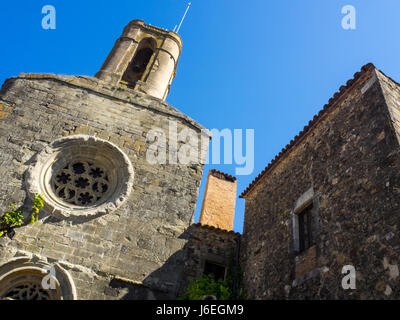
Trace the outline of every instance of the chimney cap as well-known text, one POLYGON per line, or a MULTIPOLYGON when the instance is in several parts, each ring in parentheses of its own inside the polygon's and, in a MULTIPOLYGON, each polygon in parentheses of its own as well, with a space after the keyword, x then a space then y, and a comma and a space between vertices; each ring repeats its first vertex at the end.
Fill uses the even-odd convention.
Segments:
POLYGON ((215 177, 220 179, 225 180, 232 182, 234 182, 238 179, 237 178, 233 176, 223 172, 213 169, 211 169, 209 174, 215 177))

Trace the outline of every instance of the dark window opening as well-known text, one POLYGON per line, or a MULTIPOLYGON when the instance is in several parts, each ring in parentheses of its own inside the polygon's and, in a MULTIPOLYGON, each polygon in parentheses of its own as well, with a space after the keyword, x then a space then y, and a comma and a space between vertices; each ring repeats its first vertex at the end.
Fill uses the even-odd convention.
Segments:
POLYGON ((225 266, 220 265, 206 261, 205 264, 204 270, 204 274, 209 275, 213 275, 216 280, 222 279, 222 281, 225 277, 225 266))
POLYGON ((299 232, 299 253, 300 253, 306 250, 312 246, 312 205, 311 205, 298 214, 299 232))
POLYGON ((152 39, 144 39, 139 45, 136 53, 135 53, 134 57, 128 66, 122 78, 128 85, 128 87, 134 88, 136 82, 141 80, 146 70, 152 56, 154 52, 155 45, 152 39))

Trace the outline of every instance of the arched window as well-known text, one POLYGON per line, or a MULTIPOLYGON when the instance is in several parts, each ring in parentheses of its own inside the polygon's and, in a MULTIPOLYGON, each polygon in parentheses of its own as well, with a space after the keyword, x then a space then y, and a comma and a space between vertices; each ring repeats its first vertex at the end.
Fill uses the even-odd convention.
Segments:
POLYGON ((44 289, 41 282, 43 278, 46 274, 40 273, 40 271, 32 269, 29 269, 18 272, 15 272, 1 282, 0 295, 0 299, 7 300, 60 300, 61 296, 59 286, 58 286, 53 290, 44 289))
POLYGON ((61 300, 60 288, 58 284, 53 290, 44 289, 42 285, 43 277, 48 274, 38 268, 22 268, 21 270, 17 270, 11 273, 2 279, 0 283, 0 299, 7 300, 61 300))
POLYGON ((150 38, 147 38, 142 40, 139 44, 135 54, 133 58, 127 68, 122 78, 122 80, 128 83, 128 86, 134 88, 136 81, 141 80, 146 70, 151 58, 154 53, 156 47, 156 43, 154 39, 150 38))
POLYGON ((0 300, 74 300, 77 298, 76 289, 70 274, 58 264, 51 265, 41 260, 33 262, 30 257, 19 257, 13 259, 7 263, 0 266, 0 300))

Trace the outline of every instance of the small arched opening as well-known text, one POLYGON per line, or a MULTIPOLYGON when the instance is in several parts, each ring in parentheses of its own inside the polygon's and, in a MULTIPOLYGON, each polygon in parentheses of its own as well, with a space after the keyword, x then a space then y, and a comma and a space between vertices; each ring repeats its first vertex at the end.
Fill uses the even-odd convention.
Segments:
POLYGON ((143 77, 149 63, 155 51, 156 47, 156 43, 154 39, 150 38, 147 38, 140 41, 135 54, 133 58, 127 68, 122 78, 122 81, 126 82, 129 87, 134 88, 137 81, 142 80, 143 77))

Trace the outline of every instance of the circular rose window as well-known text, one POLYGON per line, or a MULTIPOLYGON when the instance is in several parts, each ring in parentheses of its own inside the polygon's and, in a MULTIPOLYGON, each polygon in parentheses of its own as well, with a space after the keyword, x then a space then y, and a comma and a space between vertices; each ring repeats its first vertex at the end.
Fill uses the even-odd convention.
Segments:
POLYGON ((89 206, 100 202, 107 194, 107 192, 110 188, 110 180, 108 176, 107 170, 103 169, 101 164, 96 164, 92 161, 76 160, 69 163, 62 169, 54 175, 52 183, 53 190, 58 197, 68 203, 80 206, 89 206))
POLYGON ((28 171, 27 182, 28 190, 31 196, 37 193, 45 195, 45 208, 51 211, 55 216, 67 217, 72 215, 89 216, 104 214, 120 206, 126 199, 132 187, 133 179, 133 168, 127 156, 117 147, 108 141, 85 135, 75 135, 55 141, 37 156, 36 161, 28 171))

